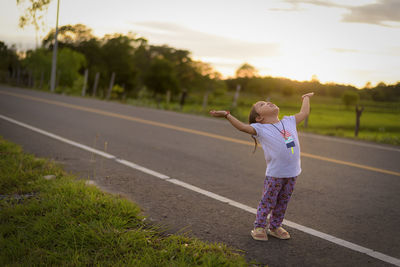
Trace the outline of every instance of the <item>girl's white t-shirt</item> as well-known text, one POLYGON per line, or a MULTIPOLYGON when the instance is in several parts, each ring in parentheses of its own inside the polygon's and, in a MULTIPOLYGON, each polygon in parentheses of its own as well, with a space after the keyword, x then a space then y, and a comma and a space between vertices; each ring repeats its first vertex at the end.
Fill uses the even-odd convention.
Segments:
POLYGON ((266 171, 266 176, 270 176, 278 178, 288 178, 298 176, 301 172, 300 148, 296 126, 296 121, 295 116, 284 116, 280 122, 273 124, 268 124, 254 123, 250 124, 258 134, 253 136, 258 140, 264 150, 264 154, 267 166, 266 171), (285 128, 285 136, 284 138, 282 122, 285 128))

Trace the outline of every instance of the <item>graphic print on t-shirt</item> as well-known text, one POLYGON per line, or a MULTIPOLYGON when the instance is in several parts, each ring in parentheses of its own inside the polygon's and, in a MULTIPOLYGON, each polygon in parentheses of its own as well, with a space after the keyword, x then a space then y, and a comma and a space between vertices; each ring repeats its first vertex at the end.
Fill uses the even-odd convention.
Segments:
POLYGON ((293 147, 295 147, 295 144, 294 140, 289 131, 285 130, 286 131, 281 130, 283 131, 280 131, 283 137, 284 137, 285 143, 287 147, 287 148, 291 148, 292 155, 293 153, 294 155, 293 147))

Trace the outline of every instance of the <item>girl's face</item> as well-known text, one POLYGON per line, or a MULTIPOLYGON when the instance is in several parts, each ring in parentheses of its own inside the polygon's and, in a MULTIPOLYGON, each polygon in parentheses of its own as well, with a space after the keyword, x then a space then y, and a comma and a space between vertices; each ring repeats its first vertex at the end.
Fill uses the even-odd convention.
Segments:
POLYGON ((260 117, 264 117, 275 116, 279 114, 279 107, 274 104, 270 102, 262 101, 258 101, 255 105, 256 112, 258 113, 260 117))

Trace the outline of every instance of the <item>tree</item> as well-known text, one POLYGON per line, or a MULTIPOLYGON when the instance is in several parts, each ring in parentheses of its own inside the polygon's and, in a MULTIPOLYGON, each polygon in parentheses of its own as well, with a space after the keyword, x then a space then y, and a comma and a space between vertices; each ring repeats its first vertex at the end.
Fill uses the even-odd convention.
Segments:
POLYGON ((317 75, 315 74, 313 74, 311 78, 311 82, 319 83, 319 79, 317 75))
MULTIPOLYGON (((19 26, 20 28, 24 28, 28 25, 33 25, 35 29, 36 35, 36 47, 38 47, 38 33, 40 29, 40 24, 44 26, 43 22, 42 21, 44 14, 48 9, 49 3, 50 5, 51 0, 27 0, 29 1, 28 5, 24 11, 24 13, 19 19, 19 26)), ((26 0, 16 0, 18 6, 24 5, 25 1, 26 0)))
POLYGON ((253 66, 247 63, 245 63, 239 67, 236 71, 236 77, 239 78, 252 78, 258 76, 258 70, 253 66))
POLYGON ((135 81, 135 87, 140 90, 144 87, 145 83, 144 81, 146 73, 148 72, 151 62, 151 57, 147 40, 143 38, 138 38, 137 41, 138 46, 136 48, 135 52, 133 56, 133 62, 136 68, 137 72, 136 78, 135 81))
POLYGON ((269 85, 266 78, 255 77, 255 78, 250 79, 247 85, 247 91, 264 97, 271 91, 272 86, 269 85))
POLYGON ((290 86, 286 86, 282 88, 282 94, 287 97, 289 97, 293 95, 294 93, 294 88, 290 86))
MULTIPOLYGON (((58 32, 58 44, 60 48, 64 47, 75 48, 79 47, 81 43, 86 42, 94 38, 92 31, 93 30, 82 24, 76 24, 74 25, 66 25, 59 27, 58 32)), ((42 39, 42 45, 47 48, 51 49, 54 44, 55 29, 53 29, 42 39)))
POLYGON ((240 89, 241 90, 247 90, 248 84, 250 80, 257 77, 258 75, 258 71, 251 65, 247 63, 245 63, 239 67, 236 71, 236 78, 233 82, 229 87, 233 88, 237 91, 239 87, 240 89))
POLYGON ((99 81, 98 86, 102 87, 106 87, 106 85, 109 81, 109 77, 105 77, 108 73, 108 69, 107 64, 103 55, 103 52, 100 41, 96 38, 93 38, 86 41, 82 41, 74 50, 81 53, 85 56, 87 63, 87 68, 89 69, 88 84, 88 88, 92 89, 95 82, 95 78, 98 72, 99 74, 99 81))
POLYGON ((348 108, 353 105, 356 105, 358 103, 359 99, 360 98, 358 93, 353 91, 345 91, 342 96, 342 99, 347 108, 348 108))
POLYGON ((15 47, 8 48, 8 47, 4 42, 0 41, 0 70, 3 71, 8 71, 11 76, 13 69, 15 69, 17 66, 19 62, 18 61, 18 56, 16 52, 15 47))
POLYGON ((191 67, 193 73, 191 74, 193 75, 192 80, 190 85, 192 88, 192 90, 194 90, 205 93, 206 92, 208 93, 213 91, 215 83, 222 78, 222 75, 213 68, 210 64, 202 62, 203 61, 191 61, 190 67, 191 67))
POLYGON ((194 67, 193 69, 192 60, 190 57, 190 52, 186 50, 182 50, 173 48, 166 45, 161 46, 157 46, 149 45, 149 52, 151 60, 158 59, 164 59, 170 62, 175 71, 175 75, 178 82, 178 88, 170 92, 174 93, 178 93, 179 91, 186 90, 186 92, 191 89, 192 89, 193 83, 196 78, 196 73, 194 67))
POLYGON ((35 82, 40 81, 38 88, 42 88, 43 84, 47 84, 50 78, 51 58, 51 53, 43 48, 39 48, 39 49, 27 51, 26 56, 23 61, 24 67, 31 71, 35 82))
MULTIPOLYGON (((221 91, 221 85, 220 80, 223 76, 213 68, 210 64, 199 61, 191 61, 191 67, 193 68, 195 75, 194 79, 191 85, 197 92, 203 93, 203 102, 202 106, 204 111, 208 104, 208 99, 210 94, 215 92, 216 88, 218 91, 215 93, 219 94, 221 91)), ((225 83, 222 84, 225 85, 225 83)))
POLYGON ((58 66, 59 84, 60 86, 72 88, 73 93, 79 93, 82 88, 81 86, 77 86, 77 88, 73 88, 74 82, 80 78, 83 79, 79 73, 80 69, 86 66, 86 60, 83 54, 72 50, 68 48, 64 48, 59 50, 58 57, 58 66))
POLYGON ((103 44, 101 48, 103 60, 106 63, 107 69, 106 77, 110 77, 112 72, 116 72, 116 76, 115 83, 117 84, 124 85, 126 93, 129 93, 135 88, 136 76, 138 72, 134 64, 134 58, 135 50, 134 45, 139 41, 131 36, 128 36, 120 34, 115 34, 113 35, 106 35, 102 40, 103 44))
POLYGON ((153 92, 156 97, 160 94, 166 94, 167 90, 171 90, 172 92, 176 92, 179 87, 178 80, 174 68, 173 64, 169 61, 163 58, 158 58, 153 60, 151 64, 148 72, 145 77, 145 83, 148 88, 153 92))
POLYGON ((383 82, 380 82, 373 88, 364 87, 364 89, 360 90, 361 95, 363 99, 371 99, 375 101, 392 101, 392 102, 400 100, 400 81, 396 84, 388 85, 383 82))
MULTIPOLYGON (((95 78, 98 72, 99 74, 99 83, 96 85, 105 88, 109 82, 109 77, 110 79, 108 68, 104 58, 102 48, 103 42, 93 35, 92 29, 82 24, 77 24, 73 25, 65 25, 58 28, 58 47, 63 48, 68 48, 83 54, 86 58, 87 68, 89 69, 88 84, 88 90, 92 89, 95 82, 95 78)), ((42 46, 49 50, 52 50, 54 45, 54 37, 55 29, 51 29, 42 41, 42 46)), ((79 69, 80 74, 84 73, 85 69, 79 69)))
POLYGON ((209 64, 201 61, 193 61, 192 60, 191 65, 198 74, 204 77, 207 77, 211 79, 222 79, 222 74, 217 71, 209 64))
POLYGON ((366 83, 364 86, 365 89, 371 89, 372 87, 372 83, 369 81, 367 82, 366 83))

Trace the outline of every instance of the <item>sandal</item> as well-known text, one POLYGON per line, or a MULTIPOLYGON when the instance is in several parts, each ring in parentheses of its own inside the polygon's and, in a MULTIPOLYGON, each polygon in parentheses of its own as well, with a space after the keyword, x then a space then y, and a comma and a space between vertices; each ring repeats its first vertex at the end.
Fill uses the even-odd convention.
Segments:
POLYGON ((266 232, 264 228, 255 228, 255 229, 251 231, 251 236, 252 236, 254 240, 265 241, 269 240, 268 239, 267 233, 266 232))
POLYGON ((290 239, 290 235, 289 234, 284 228, 280 227, 277 228, 273 230, 269 229, 268 230, 268 234, 275 237, 279 239, 285 239, 283 240, 290 239))

